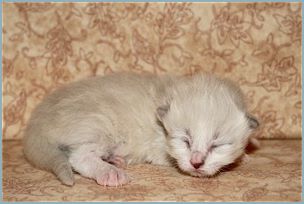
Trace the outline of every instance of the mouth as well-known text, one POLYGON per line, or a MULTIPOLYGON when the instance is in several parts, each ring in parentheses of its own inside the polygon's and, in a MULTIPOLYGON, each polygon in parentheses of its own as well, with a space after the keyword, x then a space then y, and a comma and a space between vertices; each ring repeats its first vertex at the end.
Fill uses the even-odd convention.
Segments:
POLYGON ((207 174, 204 170, 200 169, 193 169, 185 168, 181 166, 179 166, 179 168, 183 174, 184 173, 195 177, 200 177, 200 178, 205 177, 209 177, 211 176, 207 174))
POLYGON ((195 170, 193 171, 189 171, 188 173, 192 176, 197 177, 201 177, 199 178, 203 177, 206 177, 207 176, 203 171, 195 170))
POLYGON ((215 176, 219 174, 220 172, 220 170, 218 169, 214 169, 211 171, 207 171, 201 168, 199 169, 186 169, 188 170, 184 169, 183 171, 188 174, 195 177, 206 178, 210 178, 215 176))
POLYGON ((212 178, 216 176, 220 173, 220 171, 216 171, 216 172, 211 174, 206 172, 202 170, 203 171, 193 171, 189 172, 190 175, 195 177, 204 178, 212 178))

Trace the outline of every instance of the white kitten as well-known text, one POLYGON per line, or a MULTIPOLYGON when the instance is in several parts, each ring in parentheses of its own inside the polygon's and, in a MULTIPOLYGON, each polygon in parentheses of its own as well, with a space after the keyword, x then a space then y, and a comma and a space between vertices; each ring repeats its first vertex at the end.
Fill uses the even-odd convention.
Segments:
POLYGON ((240 90, 230 82, 207 75, 199 75, 192 77, 184 77, 141 75, 123 73, 100 77, 96 77, 74 83, 59 89, 47 97, 43 101, 34 111, 26 129, 24 140, 24 152, 29 161, 38 167, 54 172, 65 185, 73 185, 74 181, 72 169, 86 177, 95 179, 99 185, 115 186, 129 183, 129 178, 122 169, 123 165, 147 162, 162 165, 172 165, 172 161, 177 163, 180 169, 194 176, 200 176, 213 175, 224 166, 233 162, 244 153, 244 149, 248 143, 250 131, 258 126, 258 121, 247 114, 240 90))

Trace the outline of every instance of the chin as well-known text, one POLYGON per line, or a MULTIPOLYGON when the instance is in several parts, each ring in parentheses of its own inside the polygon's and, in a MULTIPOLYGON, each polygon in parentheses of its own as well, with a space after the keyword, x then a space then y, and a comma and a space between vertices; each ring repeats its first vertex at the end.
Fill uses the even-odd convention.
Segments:
POLYGON ((197 177, 212 177, 218 174, 219 172, 219 168, 208 168, 208 169, 203 167, 199 169, 188 168, 186 169, 182 167, 179 168, 184 171, 186 173, 192 176, 197 177))
POLYGON ((187 173, 192 176, 195 177, 206 177, 206 176, 203 172, 197 171, 188 171, 187 173))

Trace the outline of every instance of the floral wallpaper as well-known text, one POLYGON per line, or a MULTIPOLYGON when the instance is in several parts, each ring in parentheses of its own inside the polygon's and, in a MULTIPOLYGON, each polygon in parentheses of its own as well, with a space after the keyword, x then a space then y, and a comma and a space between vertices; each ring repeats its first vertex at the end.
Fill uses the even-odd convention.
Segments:
POLYGON ((210 72, 233 80, 239 83, 247 98, 250 111, 260 119, 261 127, 256 136, 262 138, 299 138, 301 134, 301 18, 301 3, 268 3, 3 3, 3 54, 2 58, 3 72, 3 139, 21 139, 23 131, 31 112, 44 96, 59 86, 85 77, 122 71, 147 72, 158 74, 172 73, 186 76, 198 72, 210 72))

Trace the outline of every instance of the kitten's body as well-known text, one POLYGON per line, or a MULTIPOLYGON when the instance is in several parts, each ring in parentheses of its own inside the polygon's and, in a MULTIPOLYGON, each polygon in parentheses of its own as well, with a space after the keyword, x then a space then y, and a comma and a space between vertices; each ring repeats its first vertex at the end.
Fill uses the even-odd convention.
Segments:
MULTIPOLYGON (((240 140, 242 145, 246 143, 249 130, 245 116, 246 111, 239 89, 226 81, 219 80, 210 76, 197 76, 193 78, 181 77, 158 77, 150 75, 123 74, 110 75, 105 77, 96 77, 71 84, 56 91, 45 99, 36 109, 33 113, 27 128, 24 140, 24 148, 26 157, 37 166, 54 172, 64 184, 70 185, 74 183, 72 169, 87 177, 95 179, 99 184, 113 186, 128 183, 128 177, 119 167, 125 164, 129 164, 149 162, 153 164, 170 165, 170 155, 176 159, 182 170, 189 171, 189 164, 183 164, 194 157, 199 158, 206 150, 199 151, 206 146, 203 140, 209 141, 219 126, 231 132, 233 128, 243 129, 235 136, 240 140), (184 136, 179 132, 190 128, 192 133, 197 135, 188 152, 183 144, 177 144, 172 138, 184 136), (204 124, 202 120, 210 119, 214 115, 214 119, 204 124), (240 126, 234 126, 234 122, 239 120, 240 126), (201 111, 205 111, 206 115, 200 117, 201 111), (236 117, 233 122, 230 117, 236 117), (197 151, 201 154, 192 153, 197 151), (179 149, 184 149, 181 153, 179 149)), ((197 172, 189 172, 193 175, 201 174, 197 172)))

